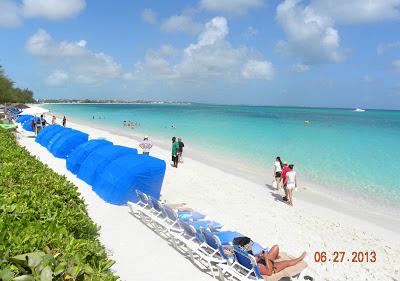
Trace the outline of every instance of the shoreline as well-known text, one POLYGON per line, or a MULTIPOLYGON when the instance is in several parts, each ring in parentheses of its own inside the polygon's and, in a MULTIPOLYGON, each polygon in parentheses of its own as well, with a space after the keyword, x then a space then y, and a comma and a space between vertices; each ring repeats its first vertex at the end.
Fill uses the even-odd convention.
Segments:
MULTIPOLYGON (((319 280, 387 280, 399 278, 396 257, 400 255, 399 233, 385 229, 365 220, 358 219, 347 214, 341 209, 331 210, 317 204, 318 202, 309 203, 300 199, 296 200, 293 208, 277 200, 276 193, 247 179, 193 159, 187 155, 184 164, 177 169, 170 167, 170 151, 162 148, 155 142, 150 155, 166 160, 167 166, 162 191, 162 200, 173 203, 182 202, 215 220, 225 225, 227 229, 236 230, 268 247, 278 243, 283 250, 293 255, 297 255, 305 250, 308 254, 306 260, 310 269, 310 275, 319 280), (314 261, 314 253, 323 251, 331 254, 335 251, 346 251, 348 259, 353 251, 375 251, 379 258, 376 263, 318 263, 314 261)), ((132 252, 141 251, 141 247, 132 245, 132 236, 142 235, 145 240, 152 231, 142 232, 136 227, 130 226, 132 218, 121 225, 120 220, 110 216, 109 211, 119 207, 127 212, 127 208, 106 204, 89 187, 67 171, 65 167, 65 161, 53 157, 31 138, 25 138, 21 143, 34 152, 53 169, 59 165, 58 169, 79 186, 89 190, 82 193, 88 205, 89 211, 103 229, 100 237, 112 254, 112 258, 117 261, 116 266, 117 273, 131 271, 132 252), (120 238, 121 232, 128 232, 128 237, 120 238), (101 211, 97 210, 103 205, 107 206, 101 211)), ((87 132, 93 138, 103 137, 117 144, 137 148, 138 143, 133 135, 126 137, 116 133, 69 121, 66 126, 87 132)), ((143 246, 149 253, 160 249, 148 244, 143 246)), ((168 259, 164 265, 173 268, 178 261, 168 259)), ((148 261, 135 261, 138 267, 145 266, 148 261)), ((187 278, 173 278, 163 278, 167 280, 187 280, 187 278)), ((189 280, 201 280, 196 277, 189 280)), ((202 273, 194 267, 195 271, 202 273)))
MULTIPOLYGON (((383 206, 365 199, 356 199, 354 194, 351 192, 346 193, 329 189, 329 187, 313 182, 301 178, 300 183, 299 192, 294 192, 294 197, 295 201, 299 200, 306 204, 316 205, 322 211, 327 209, 331 211, 343 213, 343 214, 368 223, 372 225, 368 228, 372 229, 374 224, 393 233, 400 233, 400 217, 396 218, 393 213, 400 213, 400 209, 383 206)), ((273 171, 264 171, 260 177, 259 171, 254 171, 251 166, 247 169, 243 166, 231 164, 232 159, 227 159, 215 157, 215 155, 206 151, 201 151, 196 148, 185 148, 184 159, 188 154, 190 158, 229 174, 241 177, 269 191, 273 194, 275 190, 269 183, 265 183, 268 176, 273 171)), ((86 122, 69 117, 72 123, 94 128, 125 137, 132 138, 136 141, 141 141, 142 134, 131 130, 124 132, 124 128, 117 128, 104 124, 102 127, 95 123, 86 122)), ((164 150, 169 151, 170 146, 168 142, 160 140, 156 138, 151 138, 153 144, 158 146, 164 150)), ((275 200, 279 201, 277 196, 275 200)))

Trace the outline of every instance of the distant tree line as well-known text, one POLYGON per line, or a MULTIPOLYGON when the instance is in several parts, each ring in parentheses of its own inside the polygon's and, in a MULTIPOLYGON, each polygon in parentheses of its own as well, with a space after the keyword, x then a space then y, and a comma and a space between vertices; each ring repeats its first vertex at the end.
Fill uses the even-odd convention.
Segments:
POLYGON ((32 91, 28 89, 22 89, 15 87, 14 82, 6 76, 4 70, 2 66, 0 66, 0 103, 31 103, 35 102, 32 91))

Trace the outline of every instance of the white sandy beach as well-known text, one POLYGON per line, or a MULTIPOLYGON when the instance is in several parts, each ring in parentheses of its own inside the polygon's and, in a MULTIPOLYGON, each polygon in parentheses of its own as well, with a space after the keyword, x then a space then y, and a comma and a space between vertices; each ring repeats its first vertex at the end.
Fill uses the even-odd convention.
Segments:
MULTIPOLYGON (((239 231, 265 246, 279 245, 282 250, 297 256, 303 251, 307 251, 306 261, 310 269, 309 274, 319 280, 400 280, 400 272, 398 258, 400 254, 400 232, 385 229, 369 221, 348 215, 346 211, 340 208, 336 211, 325 207, 319 202, 313 202, 297 199, 293 208, 281 202, 277 193, 265 185, 261 185, 194 159, 185 154, 185 162, 176 169, 170 166, 170 151, 155 145, 150 154, 168 162, 162 192, 162 200, 169 202, 185 202, 191 207, 207 215, 211 218, 223 224, 229 229, 239 231), (336 251, 346 251, 345 261, 339 263, 328 262, 322 263, 314 263, 314 252, 327 252, 329 258, 333 258, 332 253, 336 251), (358 263, 347 262, 353 252, 376 252, 377 259, 375 263, 368 262, 358 263)), ((113 268, 123 280, 212 280, 212 277, 198 269, 187 259, 171 247, 168 243, 130 215, 126 206, 116 206, 106 203, 95 194, 87 184, 77 178, 65 168, 65 160, 55 158, 44 148, 35 142, 29 133, 23 132, 19 134, 19 143, 58 173, 64 175, 77 186, 88 207, 89 216, 101 227, 100 239, 109 251, 110 257, 117 261, 113 268)), ((67 126, 89 133, 91 138, 103 137, 117 144, 138 148, 138 140, 76 123, 68 122, 67 126)), ((392 214, 398 218, 400 214, 392 214)))

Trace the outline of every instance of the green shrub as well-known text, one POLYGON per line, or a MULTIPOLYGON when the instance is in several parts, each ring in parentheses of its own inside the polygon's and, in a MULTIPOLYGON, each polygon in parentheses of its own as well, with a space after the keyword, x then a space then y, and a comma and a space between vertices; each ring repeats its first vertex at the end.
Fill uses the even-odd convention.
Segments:
POLYGON ((13 134, 4 130, 0 129, 0 280, 118 280, 116 276, 111 273, 109 269, 114 262, 108 259, 104 248, 98 240, 98 227, 92 222, 87 213, 85 204, 80 198, 76 187, 63 176, 58 175, 47 166, 32 156, 23 148, 18 145, 13 134))

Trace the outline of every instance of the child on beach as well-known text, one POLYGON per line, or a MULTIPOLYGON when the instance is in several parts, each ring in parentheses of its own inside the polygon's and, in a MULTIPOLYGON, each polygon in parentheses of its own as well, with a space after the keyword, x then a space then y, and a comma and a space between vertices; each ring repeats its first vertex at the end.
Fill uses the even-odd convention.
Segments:
POLYGON ((66 122, 67 120, 65 116, 64 116, 62 122, 62 124, 65 128, 66 126, 66 122))
POLYGON ((293 206, 293 199, 292 195, 293 193, 293 189, 297 187, 297 182, 296 173, 293 168, 294 168, 294 165, 292 164, 289 165, 289 170, 286 174, 285 182, 287 191, 288 200, 288 204, 291 206, 293 206))
POLYGON ((51 122, 53 125, 56 124, 56 117, 54 114, 52 117, 52 121, 51 122))
POLYGON ((277 191, 281 190, 280 189, 281 176, 282 172, 283 165, 281 160, 279 156, 277 156, 276 159, 274 166, 274 171, 273 175, 276 185, 277 191))

